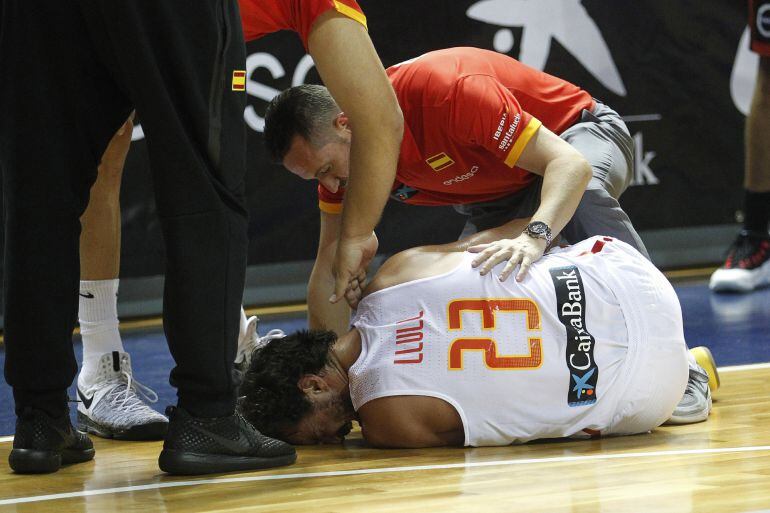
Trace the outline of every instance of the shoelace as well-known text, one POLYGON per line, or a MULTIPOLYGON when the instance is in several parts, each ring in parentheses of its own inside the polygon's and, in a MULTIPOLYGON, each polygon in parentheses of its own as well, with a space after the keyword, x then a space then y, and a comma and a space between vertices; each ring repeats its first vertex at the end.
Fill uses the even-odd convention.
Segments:
POLYGON ((258 317, 252 316, 247 321, 244 338, 239 338, 238 348, 235 361, 236 365, 249 363, 251 352, 253 352, 255 341, 258 337, 257 333, 257 329, 259 321, 258 317))
POLYGON ((118 387, 126 387, 116 393, 112 393, 109 399, 111 404, 129 413, 138 411, 148 407, 141 399, 142 398, 151 403, 157 403, 158 397, 154 390, 133 378, 131 374, 124 370, 121 370, 121 378, 113 380, 118 387))
POLYGON ((286 334, 282 330, 278 329, 272 329, 265 335, 261 337, 257 337, 257 339, 253 346, 252 351, 263 347, 267 345, 271 341, 277 339, 286 337, 286 334))
POLYGON ((265 336, 260 336, 257 332, 257 326, 259 321, 257 317, 251 317, 248 320, 246 331, 247 335, 244 345, 238 348, 238 353, 235 361, 237 365, 242 365, 246 367, 250 366, 251 356, 256 349, 262 348, 274 339, 283 338, 287 335, 281 329, 272 329, 265 336))

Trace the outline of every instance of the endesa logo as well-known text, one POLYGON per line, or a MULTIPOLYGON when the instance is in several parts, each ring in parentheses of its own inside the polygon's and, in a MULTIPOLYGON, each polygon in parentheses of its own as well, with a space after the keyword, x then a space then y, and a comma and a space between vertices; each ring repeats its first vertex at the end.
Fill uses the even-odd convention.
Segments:
POLYGON ((443 182, 444 185, 449 186, 458 183, 462 182, 471 178, 479 171, 479 166, 473 165, 467 173, 460 175, 454 177, 450 179, 443 182))

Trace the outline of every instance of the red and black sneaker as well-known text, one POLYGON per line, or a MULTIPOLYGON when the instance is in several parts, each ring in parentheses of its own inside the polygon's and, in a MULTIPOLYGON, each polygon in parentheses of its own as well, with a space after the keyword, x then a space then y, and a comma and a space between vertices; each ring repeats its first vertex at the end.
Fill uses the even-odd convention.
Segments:
POLYGON ((712 274, 709 285, 711 290, 718 292, 750 292, 762 286, 770 284, 770 237, 767 233, 749 232, 743 229, 729 249, 725 264, 712 274))

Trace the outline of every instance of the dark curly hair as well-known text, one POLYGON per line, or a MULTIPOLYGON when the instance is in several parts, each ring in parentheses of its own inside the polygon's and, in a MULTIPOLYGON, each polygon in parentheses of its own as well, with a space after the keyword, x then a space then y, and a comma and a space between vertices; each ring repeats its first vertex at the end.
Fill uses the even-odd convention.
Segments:
POLYGON ((245 418, 264 434, 275 438, 284 439, 286 432, 298 423, 311 410, 312 405, 298 386, 299 379, 306 374, 320 374, 324 366, 328 363, 330 350, 337 339, 335 332, 322 330, 303 330, 282 338, 272 340, 265 346, 254 351, 249 368, 245 373, 239 392, 238 408, 245 418))
POLYGON ((331 127, 331 120, 341 111, 324 85, 305 84, 287 89, 282 92, 272 99, 267 108, 265 116, 264 138, 266 146, 271 157, 275 162, 280 163, 289 151, 294 135, 299 135, 319 148, 328 140, 326 129, 331 127))

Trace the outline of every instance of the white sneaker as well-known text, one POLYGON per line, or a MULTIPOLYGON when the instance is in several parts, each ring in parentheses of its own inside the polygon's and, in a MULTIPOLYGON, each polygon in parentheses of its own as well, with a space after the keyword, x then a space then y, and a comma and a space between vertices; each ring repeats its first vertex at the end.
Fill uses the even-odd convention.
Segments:
POLYGON ((708 348, 704 346, 698 346, 689 350, 694 357, 698 365, 705 371, 708 376, 709 380, 708 382, 712 395, 715 394, 721 385, 721 382, 716 364, 712 354, 708 348))
POLYGON ((78 377, 77 390, 79 398, 78 409, 78 421, 79 429, 101 437, 128 440, 158 440, 164 437, 168 424, 168 419, 148 406, 138 394, 153 403, 158 402, 157 393, 133 379, 129 353, 115 351, 102 355, 99 361, 95 382, 90 385, 83 382, 82 375, 78 377))
POLYGON ((245 324, 242 324, 239 336, 238 347, 235 362, 236 369, 245 372, 250 366, 252 356, 255 350, 263 347, 272 340, 285 337, 285 333, 279 329, 270 330, 264 337, 259 335, 257 329, 259 321, 258 317, 252 316, 246 320, 245 324))
POLYGON ((740 232, 737 238, 730 247, 724 264, 711 275, 709 286, 711 290, 717 292, 750 292, 760 287, 770 285, 770 237, 767 233, 749 232, 744 230, 740 232))
POLYGON ((668 425, 690 424, 704 421, 707 419, 712 407, 712 400, 711 391, 709 385, 709 375, 700 365, 696 364, 690 363, 688 381, 684 395, 674 410, 670 418, 664 423, 668 425))

